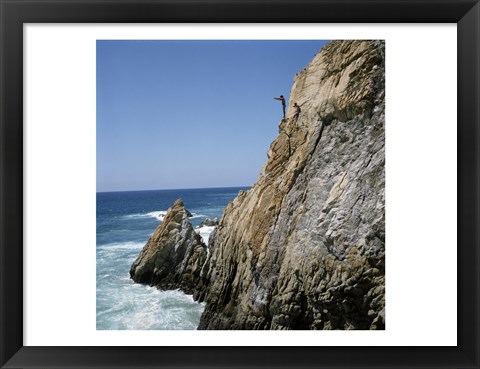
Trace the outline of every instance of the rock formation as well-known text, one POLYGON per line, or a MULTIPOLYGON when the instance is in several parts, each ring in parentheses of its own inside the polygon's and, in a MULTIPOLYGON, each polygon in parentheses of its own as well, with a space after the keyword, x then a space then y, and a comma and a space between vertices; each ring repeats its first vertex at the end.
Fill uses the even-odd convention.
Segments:
MULTIPOLYGON (((243 191, 227 206, 215 231, 210 235, 208 256, 200 251, 188 254, 189 273, 193 271, 193 297, 207 303, 198 329, 385 329, 385 227, 384 80, 384 41, 333 41, 325 46, 305 69, 296 75, 292 89, 287 116, 279 126, 280 132, 267 151, 268 160, 262 169, 257 181, 249 191, 243 191), (296 118, 292 107, 295 102, 301 105, 301 114, 296 118)), ((147 275, 147 283, 165 286, 157 281, 168 280, 167 285, 191 291, 174 282, 176 276, 185 276, 185 267, 180 273, 170 271, 168 261, 175 259, 173 239, 182 241, 183 237, 170 237, 166 247, 158 246, 162 235, 181 221, 182 215, 170 226, 166 214, 163 231, 153 236, 132 268, 134 275, 147 275), (157 256, 154 262, 141 262, 155 248, 170 256, 157 256)))
POLYGON ((340 41, 327 44, 308 66, 296 76, 291 94, 287 119, 282 121, 279 135, 268 151, 269 158, 253 188, 240 194, 225 210, 217 231, 210 242, 215 245, 204 270, 206 307, 200 323, 201 329, 367 329, 384 327, 384 244, 385 240, 384 201, 384 43, 369 41, 340 41), (297 121, 291 112, 294 101, 301 105, 302 111, 297 121))
POLYGON ((169 208, 162 222, 154 232, 131 267, 130 276, 136 282, 154 285, 162 289, 174 289, 179 288, 188 293, 193 294, 199 278, 201 269, 206 259, 206 247, 198 234, 194 230, 188 219, 190 213, 185 208, 182 200, 178 199, 171 208, 169 208))
POLYGON ((212 218, 214 219, 208 218, 207 218, 201 222, 199 226, 197 227, 200 228, 206 226, 213 227, 217 226, 219 223, 219 221, 217 217, 212 218))

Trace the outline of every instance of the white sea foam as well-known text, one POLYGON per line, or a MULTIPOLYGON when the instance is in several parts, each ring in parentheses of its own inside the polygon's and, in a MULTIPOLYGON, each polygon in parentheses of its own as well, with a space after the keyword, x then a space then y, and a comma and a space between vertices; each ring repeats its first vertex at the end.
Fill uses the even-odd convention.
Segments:
MULTIPOLYGON (((105 308, 97 311, 97 329, 115 329, 119 330, 128 329, 140 330, 159 329, 167 330, 170 329, 196 329, 200 316, 203 311, 205 303, 195 303, 192 297, 177 290, 173 291, 161 291, 154 287, 134 283, 130 281, 121 287, 116 289, 105 291, 105 297, 108 297, 109 303, 105 308), (107 326, 103 325, 102 322, 108 322, 107 326), (114 304, 110 303, 114 300, 114 304)), ((103 305, 105 301, 98 301, 103 305)))
POLYGON ((122 243, 112 243, 101 245, 97 247, 97 250, 108 251, 112 251, 133 250, 141 250, 145 244, 144 242, 124 242, 122 243))
MULTIPOLYGON (((126 215, 121 218, 125 219, 135 219, 150 218, 154 218, 162 222, 167 212, 168 211, 154 211, 146 213, 141 213, 126 215)), ((206 218, 207 216, 202 214, 192 213, 192 215, 189 219, 202 218, 206 218)))
POLYGON ((164 221, 163 220, 166 214, 166 211, 153 211, 155 212, 151 212, 147 213, 147 216, 155 218, 160 221, 164 221))
POLYGON ((167 212, 165 211, 152 211, 154 212, 142 213, 132 214, 123 216, 122 218, 125 219, 137 219, 150 218, 154 218, 158 220, 163 221, 164 217, 165 216, 167 212))
POLYGON ((128 214, 130 215, 125 215, 119 218, 124 219, 139 219, 148 217, 148 214, 128 214))
POLYGON ((97 330, 143 330, 196 329, 205 305, 195 302, 192 296, 186 295, 180 291, 161 291, 154 287, 134 283, 130 278, 129 274, 130 266, 137 257, 145 243, 129 241, 104 244, 97 247, 97 330))
POLYGON ((211 233, 214 229, 216 227, 212 226, 203 226, 195 229, 195 230, 202 238, 204 243, 208 246, 208 240, 211 233))

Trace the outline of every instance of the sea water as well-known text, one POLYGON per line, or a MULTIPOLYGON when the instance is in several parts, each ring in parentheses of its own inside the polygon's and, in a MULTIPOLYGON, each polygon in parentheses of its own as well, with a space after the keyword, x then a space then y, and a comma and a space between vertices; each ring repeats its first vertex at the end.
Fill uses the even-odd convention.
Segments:
MULTIPOLYGON (((170 291, 162 291, 150 286, 134 283, 129 276, 130 267, 151 235, 162 220, 167 210, 178 198, 182 199, 186 207, 192 214, 190 221, 195 228, 206 218, 220 218, 226 205, 237 196, 239 191, 249 189, 245 187, 227 188, 144 191, 120 192, 107 192, 97 193, 96 293, 96 326, 98 330, 141 330, 196 329, 205 304, 195 302, 192 297, 178 290, 170 291)), ((208 244, 208 236, 214 227, 203 227, 197 231, 208 244)))

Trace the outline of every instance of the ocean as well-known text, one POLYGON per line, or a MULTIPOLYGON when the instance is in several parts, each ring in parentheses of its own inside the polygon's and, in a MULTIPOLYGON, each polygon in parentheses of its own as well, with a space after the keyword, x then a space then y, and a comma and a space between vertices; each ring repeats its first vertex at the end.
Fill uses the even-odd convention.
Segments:
MULTIPOLYGON (((192 297, 178 290, 172 291, 161 291, 154 287, 133 283, 129 275, 130 267, 149 238, 162 220, 167 210, 178 198, 182 198, 186 208, 193 214, 190 220, 193 226, 198 227, 205 218, 220 218, 226 205, 237 196, 239 191, 250 189, 246 187, 229 188, 189 189, 121 192, 97 192, 96 265, 96 330, 181 330, 196 329, 205 304, 195 302, 192 297)), ((199 232, 208 244, 208 236, 213 227, 202 227, 199 232)))

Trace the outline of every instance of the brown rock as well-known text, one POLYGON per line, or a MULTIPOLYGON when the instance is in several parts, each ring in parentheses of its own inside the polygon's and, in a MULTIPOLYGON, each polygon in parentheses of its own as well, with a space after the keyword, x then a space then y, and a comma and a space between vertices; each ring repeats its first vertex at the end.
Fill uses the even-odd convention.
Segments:
POLYGON ((135 282, 143 283, 156 286, 162 289, 181 289, 185 292, 192 294, 199 281, 200 271, 206 259, 206 246, 202 243, 201 238, 194 230, 188 219, 189 214, 185 208, 182 200, 178 199, 171 208, 169 208, 162 222, 157 228, 144 247, 139 256, 131 266, 130 275, 135 282))

